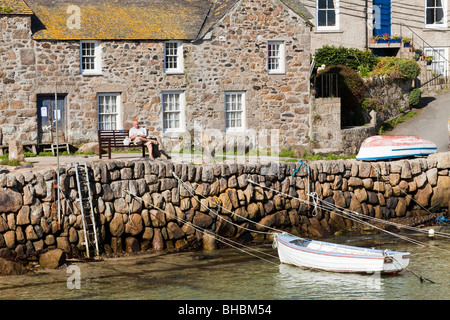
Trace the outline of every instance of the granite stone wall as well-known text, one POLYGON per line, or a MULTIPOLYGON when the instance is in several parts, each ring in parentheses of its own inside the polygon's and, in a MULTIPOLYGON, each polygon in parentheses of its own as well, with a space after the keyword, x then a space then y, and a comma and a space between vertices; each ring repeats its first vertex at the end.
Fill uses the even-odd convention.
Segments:
MULTIPOLYGON (((319 198, 333 205, 385 220, 429 215, 424 209, 434 208, 442 211, 448 208, 450 198, 450 152, 417 159, 369 163, 353 160, 319 161, 311 163, 309 176, 305 167, 295 163, 269 163, 261 164, 239 163, 202 165, 177 164, 167 161, 119 161, 113 160, 90 163, 89 169, 100 242, 101 252, 130 252, 144 250, 163 250, 169 248, 185 248, 197 243, 210 243, 216 235, 231 239, 264 239, 270 236, 268 227, 307 237, 320 238, 331 236, 335 231, 358 231, 363 226, 340 216, 337 211, 323 210, 307 204, 308 193, 316 192, 319 198), (183 185, 174 177, 173 173, 182 180, 183 185), (206 239, 203 232, 210 234, 206 239)), ((34 172, 0 174, 0 257, 10 257, 31 254, 42 249, 58 247, 75 256, 83 253, 83 230, 73 168, 61 168, 61 225, 59 221, 56 191, 56 171, 51 169, 34 172)))
POLYGON ((0 15, 0 138, 1 136, 0 145, 8 144, 11 139, 18 139, 23 143, 30 143, 37 140, 37 124, 36 115, 35 96, 32 91, 35 89, 36 67, 35 44, 30 40, 31 36, 31 21, 30 17, 24 16, 17 16, 11 17, 7 15, 0 15))

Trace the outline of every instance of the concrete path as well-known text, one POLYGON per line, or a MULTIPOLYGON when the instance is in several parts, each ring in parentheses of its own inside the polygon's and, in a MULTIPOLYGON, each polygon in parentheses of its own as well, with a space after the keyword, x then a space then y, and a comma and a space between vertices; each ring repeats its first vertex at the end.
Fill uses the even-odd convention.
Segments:
POLYGON ((447 152, 449 144, 448 120, 450 119, 450 93, 446 93, 438 95, 422 97, 422 100, 418 108, 412 110, 419 113, 415 116, 396 126, 393 130, 388 132, 387 134, 400 135, 417 135, 421 138, 435 142, 439 152, 447 152))
MULTIPOLYGON (((186 155, 174 153, 170 153, 171 160, 164 160, 160 157, 155 161, 170 161, 175 164, 176 163, 201 164, 204 162, 211 163, 235 163, 240 164, 261 162, 260 163, 280 161, 280 158, 267 156, 235 156, 237 157, 227 156, 225 160, 219 156, 211 160, 204 159, 200 154, 193 155, 189 154, 186 155)), ((57 169, 58 160, 56 156, 47 156, 43 157, 34 157, 24 158, 28 165, 16 167, 0 165, 0 173, 7 173, 12 172, 17 173, 32 172, 36 172, 49 169, 57 169)), ((112 153, 112 159, 110 160, 106 157, 99 159, 99 155, 79 155, 59 156, 59 166, 66 168, 72 163, 82 163, 84 162, 91 163, 103 161, 119 160, 123 161, 130 160, 141 160, 143 159, 140 153, 112 153)), ((148 158, 144 158, 150 161, 148 158)))

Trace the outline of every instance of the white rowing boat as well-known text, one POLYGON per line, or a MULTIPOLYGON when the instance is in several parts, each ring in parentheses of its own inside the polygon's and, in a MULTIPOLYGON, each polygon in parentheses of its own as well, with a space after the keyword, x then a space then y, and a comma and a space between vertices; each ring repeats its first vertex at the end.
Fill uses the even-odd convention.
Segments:
POLYGON ((422 139, 417 136, 409 135, 388 135, 384 136, 373 136, 366 139, 362 144, 356 159, 368 161, 390 159, 419 156, 424 156, 435 153, 437 152, 437 148, 434 142, 422 139))
POLYGON ((359 273, 373 273, 377 272, 391 274, 397 273, 405 269, 409 265, 410 254, 407 252, 395 252, 388 250, 381 250, 364 248, 337 244, 306 239, 284 234, 276 234, 276 244, 280 261, 285 264, 291 264, 300 267, 312 269, 336 272, 359 273))

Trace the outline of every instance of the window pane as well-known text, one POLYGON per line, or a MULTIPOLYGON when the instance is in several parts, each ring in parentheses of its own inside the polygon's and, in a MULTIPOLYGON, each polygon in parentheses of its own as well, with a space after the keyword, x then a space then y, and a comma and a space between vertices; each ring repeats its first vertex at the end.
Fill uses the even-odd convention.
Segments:
POLYGON ((336 24, 336 20, 335 11, 333 10, 329 10, 327 11, 328 15, 327 24, 329 26, 335 26, 336 24))
POLYGON ((444 16, 443 10, 441 9, 434 9, 436 10, 435 13, 436 14, 435 19, 435 23, 439 24, 443 24, 444 16))
POLYGON ((327 0, 319 0, 318 3, 318 8, 320 9, 324 9, 328 6, 326 6, 327 4, 327 0))
POLYGON ((164 129, 177 129, 181 128, 181 123, 180 119, 181 115, 180 94, 178 93, 168 93, 163 95, 163 123, 164 129))
POLYGON ((225 122, 226 128, 242 128, 243 124, 242 118, 243 116, 243 100, 244 98, 242 93, 226 93, 225 96, 225 122))
POLYGON ((178 43, 174 42, 166 42, 165 45, 165 68, 168 69, 176 69, 178 66, 178 43))
POLYGON ((426 12, 426 23, 429 24, 434 24, 435 20, 434 19, 434 9, 427 9, 426 12))
POLYGON ((326 10, 319 10, 318 13, 318 25, 321 26, 327 26, 327 17, 326 10))
POLYGON ((118 95, 98 95, 98 125, 100 130, 113 130, 117 129, 118 109, 117 103, 118 95))

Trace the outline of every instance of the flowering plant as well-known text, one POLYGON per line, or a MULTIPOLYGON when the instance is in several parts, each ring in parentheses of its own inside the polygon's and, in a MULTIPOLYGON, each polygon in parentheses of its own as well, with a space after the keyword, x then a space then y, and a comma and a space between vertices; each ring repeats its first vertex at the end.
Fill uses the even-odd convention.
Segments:
POLYGON ((412 39, 408 37, 403 37, 402 40, 404 43, 410 43, 412 39))
POLYGON ((390 39, 390 35, 387 33, 386 33, 382 35, 382 39, 385 40, 389 40, 390 39))

